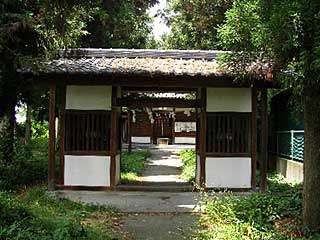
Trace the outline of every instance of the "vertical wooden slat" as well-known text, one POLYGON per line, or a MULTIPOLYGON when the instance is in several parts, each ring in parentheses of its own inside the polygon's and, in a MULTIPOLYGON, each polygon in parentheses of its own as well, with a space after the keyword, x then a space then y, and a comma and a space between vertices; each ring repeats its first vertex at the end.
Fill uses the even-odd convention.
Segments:
POLYGON ((217 137, 218 135, 217 141, 218 139, 217 146, 217 152, 221 152, 221 132, 220 121, 221 123, 220 115, 216 115, 217 117, 217 137))
POLYGON ((64 185, 64 175, 65 149, 65 116, 66 96, 66 86, 63 86, 61 90, 60 106, 59 110, 60 114, 59 123, 60 121, 59 128, 59 164, 60 166, 59 171, 59 175, 60 181, 59 181, 61 185, 64 185))
POLYGON ((72 149, 76 149, 76 128, 77 116, 76 114, 72 114, 72 120, 71 124, 72 130, 72 149))
POLYGON ((262 89, 261 92, 261 143, 261 160, 260 164, 261 174, 260 187, 260 191, 263 192, 266 190, 267 167, 268 152, 267 151, 268 139, 268 135, 267 114, 267 89, 262 89))
POLYGON ((81 136, 82 140, 81 145, 81 150, 85 151, 86 147, 86 115, 85 113, 82 117, 81 132, 81 136))
POLYGON ((132 149, 132 130, 131 132, 132 128, 131 129, 132 125, 132 114, 130 110, 128 110, 127 118, 127 122, 128 126, 127 125, 128 133, 127 131, 128 135, 127 133, 128 137, 127 135, 128 139, 128 152, 131 153, 132 149))
POLYGON ((97 151, 99 150, 100 134, 101 134, 100 129, 100 124, 99 117, 100 119, 100 115, 99 113, 95 115, 95 137, 96 135, 95 140, 95 150, 97 151))
POLYGON ((49 99, 49 136, 48 157, 48 189, 49 191, 53 191, 55 187, 55 182, 54 184, 55 179, 54 172, 54 168, 55 162, 54 164, 55 152, 55 109, 56 89, 56 85, 54 84, 50 84, 49 88, 50 92, 49 99))
POLYGON ((86 116, 86 139, 85 137, 86 141, 86 151, 89 151, 90 145, 90 116, 88 113, 86 116))
POLYGON ((236 132, 237 130, 235 124, 236 119, 235 121, 235 117, 233 114, 231 118, 232 124, 232 139, 231 143, 232 143, 231 147, 231 151, 234 152, 235 152, 235 142, 236 132))
POLYGON ((80 115, 76 115, 76 120, 75 124, 76 132, 76 140, 75 138, 76 145, 76 149, 79 150, 80 148, 80 133, 81 127, 80 123, 81 125, 82 114, 78 114, 80 115))
POLYGON ((100 116, 100 128, 101 126, 100 133, 100 139, 99 146, 100 146, 99 150, 103 150, 105 149, 103 145, 104 145, 103 141, 105 134, 104 129, 105 129, 104 125, 104 121, 105 115, 103 112, 100 116))
POLYGON ((227 115, 227 118, 226 127, 227 125, 226 129, 227 129, 226 133, 227 133, 226 137, 227 145, 227 150, 225 151, 230 152, 230 115, 227 115))
POLYGON ((222 153, 225 152, 225 118, 223 114, 221 116, 221 151, 222 153))
POLYGON ((94 149, 94 117, 91 113, 90 118, 90 139, 89 137, 90 141, 90 149, 94 149))

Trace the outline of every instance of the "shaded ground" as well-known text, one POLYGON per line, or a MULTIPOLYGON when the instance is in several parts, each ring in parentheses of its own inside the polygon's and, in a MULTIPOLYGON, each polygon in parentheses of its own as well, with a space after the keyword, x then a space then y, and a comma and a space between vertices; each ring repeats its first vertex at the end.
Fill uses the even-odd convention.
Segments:
POLYGON ((198 215, 190 214, 164 214, 160 215, 140 214, 131 214, 124 218, 123 226, 123 230, 129 233, 127 239, 146 240, 160 240, 162 239, 171 240, 189 239, 197 225, 198 215))

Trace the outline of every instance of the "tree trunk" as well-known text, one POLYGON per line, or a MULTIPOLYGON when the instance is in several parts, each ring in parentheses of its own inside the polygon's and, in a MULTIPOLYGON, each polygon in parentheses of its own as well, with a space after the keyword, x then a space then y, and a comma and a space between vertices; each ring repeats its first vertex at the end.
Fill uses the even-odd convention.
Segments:
MULTIPOLYGON (((303 218, 304 224, 314 229, 320 229, 320 186, 319 188, 320 180, 320 90, 319 86, 314 86, 305 88, 304 97, 304 112, 305 138, 304 161, 304 173, 303 196, 303 218)), ((313 85, 317 85, 316 83, 313 85)))
POLYGON ((27 104, 26 114, 25 131, 25 144, 26 146, 30 146, 31 140, 31 108, 29 104, 27 104))
POLYGON ((13 105, 8 108, 7 119, 7 124, 5 132, 3 136, 4 140, 3 145, 4 143, 3 150, 3 159, 5 164, 9 164, 12 163, 14 155, 14 139, 15 119, 15 105, 13 105))

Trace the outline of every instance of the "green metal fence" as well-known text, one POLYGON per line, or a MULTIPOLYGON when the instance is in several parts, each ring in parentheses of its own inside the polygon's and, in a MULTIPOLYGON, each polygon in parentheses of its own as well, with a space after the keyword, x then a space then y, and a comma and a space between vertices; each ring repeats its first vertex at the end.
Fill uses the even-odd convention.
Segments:
POLYGON ((272 138, 271 147, 271 151, 276 154, 283 157, 290 159, 299 161, 303 161, 304 155, 304 130, 292 130, 290 131, 278 131, 273 134, 272 138))

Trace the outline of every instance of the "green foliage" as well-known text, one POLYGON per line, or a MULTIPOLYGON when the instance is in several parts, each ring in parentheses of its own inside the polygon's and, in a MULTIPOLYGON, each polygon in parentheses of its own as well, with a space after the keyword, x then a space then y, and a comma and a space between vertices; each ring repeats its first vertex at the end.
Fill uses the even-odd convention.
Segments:
POLYGON ((0 190, 15 190, 20 187, 30 185, 37 183, 42 182, 47 178, 47 157, 48 139, 33 139, 31 144, 32 145, 28 147, 20 143, 16 142, 15 147, 14 161, 10 164, 0 164, 0 190))
POLYGON ((220 24, 222 24, 225 18, 224 14, 233 1, 231 0, 186 0, 188 1, 180 0, 171 0, 167 9, 166 10, 168 17, 168 24, 171 28, 171 32, 164 36, 163 43, 165 48, 170 49, 219 49, 220 47, 217 37, 217 29, 220 24))
POLYGON ((123 182, 138 181, 139 179, 139 174, 141 174, 145 167, 146 162, 147 160, 150 156, 150 151, 146 150, 138 150, 140 151, 135 151, 130 153, 126 152, 122 152, 121 157, 121 167, 120 165, 121 173, 121 181, 123 182))
POLYGON ((196 234, 196 239, 274 239, 317 239, 318 235, 311 235, 304 230, 301 225, 302 203, 302 187, 298 184, 289 182, 279 175, 272 175, 268 178, 269 184, 269 188, 265 194, 255 193, 251 193, 247 196, 243 196, 227 192, 214 193, 214 195, 205 195, 201 204, 204 209, 204 214, 199 221, 203 228, 196 234), (305 232, 306 238, 300 236, 305 232))
POLYGON ((184 149, 186 150, 181 150, 179 153, 180 156, 183 161, 182 172, 182 178, 187 181, 189 182, 193 182, 195 180, 196 162, 196 153, 194 149, 184 149))
POLYGON ((224 49, 235 51, 232 58, 227 59, 227 63, 232 63, 234 68, 238 67, 242 70, 248 70, 243 66, 247 66, 253 62, 261 61, 261 64, 269 63, 274 69, 278 70, 293 62, 296 52, 300 45, 299 40, 299 29, 301 21, 300 16, 301 2, 289 0, 283 1, 278 0, 272 1, 271 5, 263 0, 237 0, 226 13, 226 22, 218 29, 218 36, 224 49), (285 29, 285 31, 279 31, 279 29, 285 29))
MULTIPOLYGON (((107 219, 117 216, 112 209, 75 203, 67 200, 55 200, 47 195, 44 187, 35 187, 30 189, 25 193, 19 197, 4 192, 0 192, 0 239, 113 239, 111 230, 103 232, 99 230, 99 226, 89 226, 81 221, 89 218, 93 214, 98 213, 103 214, 107 219)), ((104 226, 107 228, 110 226, 104 226)))
POLYGON ((106 3, 102 1, 98 4, 96 4, 97 8, 88 25, 87 30, 89 34, 83 37, 82 42, 82 46, 86 47, 113 48, 137 48, 156 47, 156 42, 151 33, 151 29, 150 24, 152 20, 147 13, 147 9, 158 1, 154 0, 145 0, 139 1, 129 0, 127 1, 113 1, 106 3))

